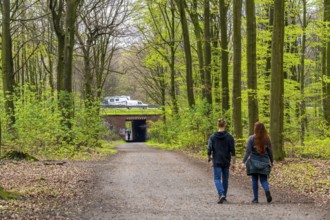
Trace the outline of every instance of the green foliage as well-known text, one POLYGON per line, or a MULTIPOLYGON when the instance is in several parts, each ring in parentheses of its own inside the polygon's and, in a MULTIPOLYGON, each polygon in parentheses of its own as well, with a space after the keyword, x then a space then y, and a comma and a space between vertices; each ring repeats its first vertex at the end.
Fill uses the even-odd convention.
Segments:
POLYGON ((165 148, 169 149, 187 148, 192 149, 198 151, 205 150, 207 144, 207 140, 212 131, 211 127, 209 126, 213 124, 216 128, 216 122, 215 118, 212 114, 208 117, 205 116, 209 110, 209 106, 205 102, 201 102, 196 105, 194 109, 189 109, 181 110, 180 114, 176 117, 170 116, 166 118, 166 123, 159 121, 151 124, 151 126, 149 130, 149 134, 153 140, 159 143, 165 143, 167 144, 165 148))
POLYGON ((330 139, 329 138, 322 140, 318 139, 314 139, 305 141, 305 145, 304 146, 298 145, 290 145, 286 147, 286 151, 288 155, 292 157, 309 158, 311 158, 330 159, 330 147, 329 149, 330 143, 330 139))
POLYGON ((17 138, 16 137, 15 142, 20 149, 34 147, 36 151, 39 148, 44 148, 47 146, 51 146, 56 144, 61 143, 66 135, 65 131, 61 127, 61 116, 60 112, 57 108, 57 103, 49 93, 49 99, 43 99, 39 97, 27 87, 20 90, 21 96, 16 98, 15 105, 15 113, 16 121, 15 126, 17 138))
MULTIPOLYGON (((62 114, 58 107, 58 100, 47 90, 41 95, 35 92, 31 86, 26 86, 17 91, 18 96, 15 99, 15 112, 16 122, 14 126, 16 131, 13 137, 5 128, 3 124, 3 144, 6 151, 15 150, 31 154, 43 159, 48 158, 54 159, 71 158, 81 150, 91 149, 96 152, 96 149, 103 148, 104 143, 100 142, 101 139, 107 139, 109 134, 109 130, 105 124, 103 124, 99 112, 99 102, 91 103, 80 102, 78 98, 75 101, 75 115, 71 122, 72 128, 69 130, 64 122, 62 114)), ((6 122, 6 117, 0 114, 2 122, 6 122)))
POLYGON ((30 155, 27 153, 16 151, 10 151, 7 153, 2 157, 1 157, 2 159, 17 160, 24 160, 37 161, 39 160, 35 157, 31 155, 30 155))

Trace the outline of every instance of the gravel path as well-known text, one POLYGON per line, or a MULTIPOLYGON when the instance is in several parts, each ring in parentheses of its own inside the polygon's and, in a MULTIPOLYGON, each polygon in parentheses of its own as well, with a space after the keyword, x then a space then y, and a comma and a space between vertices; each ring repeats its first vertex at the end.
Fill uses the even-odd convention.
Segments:
POLYGON ((244 219, 248 220, 267 219, 330 219, 329 210, 322 210, 315 207, 313 203, 308 203, 304 200, 290 201, 279 195, 285 195, 272 190, 273 200, 272 204, 267 204, 264 194, 260 193, 259 204, 255 205, 250 203, 252 196, 250 179, 231 175, 229 186, 229 191, 227 196, 228 202, 223 204, 216 204, 217 198, 213 180, 212 168, 207 163, 196 160, 179 153, 150 148, 141 143, 131 143, 118 146, 118 153, 105 162, 96 165, 94 182, 90 192, 85 201, 83 211, 77 219, 172 219, 244 219))

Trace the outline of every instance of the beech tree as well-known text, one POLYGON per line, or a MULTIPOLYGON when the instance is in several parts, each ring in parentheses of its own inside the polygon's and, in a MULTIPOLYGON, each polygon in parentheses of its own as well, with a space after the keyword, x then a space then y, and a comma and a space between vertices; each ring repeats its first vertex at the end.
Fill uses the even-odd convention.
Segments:
MULTIPOLYGON (((330 125, 330 43, 329 38, 326 43, 325 43, 323 55, 323 63, 322 67, 323 71, 323 91, 324 95, 323 100, 323 107, 324 117, 329 127, 330 125)), ((329 29, 330 15, 330 0, 324 0, 324 21, 328 23, 325 24, 327 29, 329 29)))
POLYGON ((229 82, 228 78, 229 68, 228 69, 229 61, 228 43, 227 22, 227 17, 229 5, 229 1, 225 0, 219 0, 220 14, 220 22, 221 38, 220 42, 221 50, 221 84, 222 82, 221 90, 222 110, 222 114, 225 115, 229 109, 230 108, 229 101, 229 82))
POLYGON ((242 126, 242 105, 241 82, 241 56, 242 58, 241 49, 242 49, 241 44, 241 18, 242 4, 242 0, 234 0, 233 3, 233 84, 232 107, 232 115, 233 121, 234 135, 237 140, 241 139, 243 135, 242 126))
POLYGON ((256 53, 256 24, 255 9, 255 5, 254 0, 246 0, 246 12, 247 34, 247 83, 248 95, 249 129, 249 133, 251 136, 254 132, 254 125, 258 118, 258 108, 257 85, 257 75, 256 58, 257 60, 256 53))
POLYGON ((3 0, 1 4, 0 3, 2 15, 2 37, 1 35, 2 43, 2 71, 2 77, 3 89, 5 100, 5 108, 6 114, 9 119, 9 128, 12 129, 14 124, 15 124, 14 107, 13 94, 14 96, 14 82, 15 84, 14 77, 13 63, 12 50, 12 41, 10 23, 10 13, 11 11, 10 0, 3 0))
POLYGON ((275 160, 284 160, 283 132, 284 106, 283 102, 284 90, 284 75, 283 71, 284 33, 284 0, 278 0, 274 2, 274 22, 272 38, 272 45, 271 68, 271 90, 270 113, 270 136, 272 143, 274 155, 275 160))
POLYGON ((185 0, 176 0, 176 2, 178 6, 180 16, 180 20, 182 28, 182 32, 184 44, 184 49, 186 62, 186 81, 187 91, 188 103, 190 107, 193 107, 195 104, 193 78, 192 60, 191 49, 189 34, 188 24, 186 16, 185 7, 186 9, 186 4, 185 0))

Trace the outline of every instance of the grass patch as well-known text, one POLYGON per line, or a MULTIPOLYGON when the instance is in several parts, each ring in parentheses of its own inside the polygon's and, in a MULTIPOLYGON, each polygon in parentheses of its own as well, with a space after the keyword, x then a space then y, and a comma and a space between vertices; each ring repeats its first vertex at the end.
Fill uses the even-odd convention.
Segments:
POLYGON ((162 143, 158 143, 151 140, 147 141, 149 142, 145 142, 145 144, 151 147, 167 150, 177 150, 181 148, 179 145, 174 145, 162 143))
POLYGON ((314 139, 316 140, 311 140, 305 141, 305 146, 297 145, 286 146, 286 152, 289 157, 308 158, 326 159, 330 159, 330 139, 328 138, 329 139, 320 140, 314 139))
POLYGON ((100 114, 103 115, 147 115, 160 114, 163 112, 159 109, 138 109, 140 108, 134 109, 128 109, 122 108, 115 109, 116 108, 112 109, 101 109, 100 114))
POLYGON ((93 160, 104 159, 109 155, 117 153, 117 150, 113 148, 115 148, 115 146, 123 142, 124 141, 116 141, 112 142, 106 141, 100 141, 101 145, 97 147, 91 148, 81 147, 81 149, 75 152, 71 158, 69 159, 76 160, 93 160))
POLYGON ((20 195, 17 193, 9 192, 5 191, 0 185, 0 199, 3 200, 15 199, 20 195))

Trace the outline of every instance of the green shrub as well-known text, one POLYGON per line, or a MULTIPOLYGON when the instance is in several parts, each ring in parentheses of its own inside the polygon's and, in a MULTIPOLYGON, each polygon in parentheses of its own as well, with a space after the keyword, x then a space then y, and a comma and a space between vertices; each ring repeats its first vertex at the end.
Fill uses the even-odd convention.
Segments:
POLYGON ((206 117, 209 108, 205 101, 201 103, 196 105, 196 107, 192 109, 188 108, 180 111, 180 114, 174 117, 170 115, 166 117, 166 123, 160 121, 152 123, 148 131, 149 134, 154 141, 158 143, 167 143, 165 144, 171 147, 165 147, 168 148, 174 149, 181 148, 189 148, 198 151, 205 149, 207 144, 207 140, 209 136, 213 131, 210 125, 215 125, 213 126, 215 129, 216 123, 215 117, 211 113, 210 117, 206 117))
POLYGON ((293 145, 286 146, 286 151, 288 156, 296 157, 309 158, 311 158, 330 159, 330 147, 329 149, 330 143, 330 138, 327 138, 327 139, 320 140, 322 139, 317 139, 309 140, 305 141, 305 146, 297 145, 293 146, 293 145))

